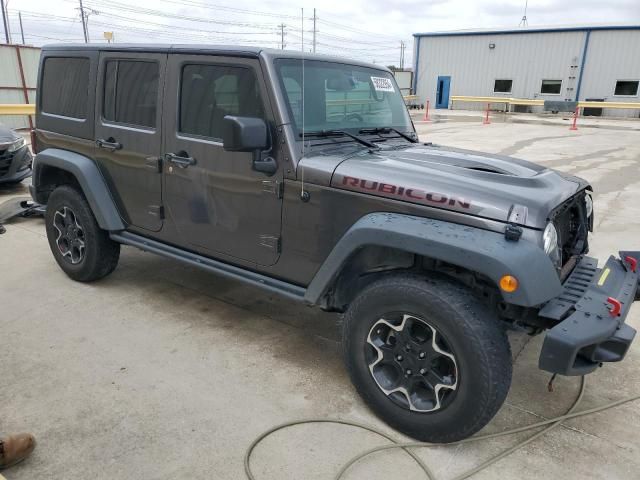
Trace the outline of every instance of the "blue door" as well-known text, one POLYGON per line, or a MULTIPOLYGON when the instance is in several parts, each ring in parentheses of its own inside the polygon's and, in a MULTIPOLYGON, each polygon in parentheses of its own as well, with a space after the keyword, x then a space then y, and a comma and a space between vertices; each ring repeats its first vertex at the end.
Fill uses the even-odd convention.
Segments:
POLYGON ((437 83, 436 99, 436 103, 435 107, 439 109, 444 108, 444 109, 448 108, 449 99, 450 83, 451 76, 438 76, 437 83))

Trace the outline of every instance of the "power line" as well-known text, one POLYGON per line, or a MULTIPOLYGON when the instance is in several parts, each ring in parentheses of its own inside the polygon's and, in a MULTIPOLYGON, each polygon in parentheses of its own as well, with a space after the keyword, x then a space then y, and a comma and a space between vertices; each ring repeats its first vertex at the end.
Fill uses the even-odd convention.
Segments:
MULTIPOLYGON (((321 18, 317 10, 308 18, 302 17, 301 31, 286 28, 285 18, 301 18, 293 15, 257 11, 206 3, 202 0, 158 0, 155 6, 144 7, 121 0, 62 0, 77 5, 82 2, 80 19, 83 21, 82 37, 85 30, 89 42, 88 12, 100 14, 100 19, 92 20, 91 25, 103 27, 110 31, 118 31, 119 41, 125 41, 128 35, 136 40, 154 38, 189 42, 213 42, 270 46, 284 49, 288 43, 299 41, 303 50, 364 59, 397 63, 399 57, 401 66, 405 65, 407 41, 401 39, 321 18), (190 7, 191 11, 181 15, 160 9, 167 5, 190 7), (279 23, 257 20, 257 16, 281 19, 279 23), (311 34, 307 39, 305 27, 307 20, 312 24, 311 34), (213 14, 217 9, 228 13, 221 18, 213 14), (200 8, 205 10, 204 14, 196 16, 200 8), (209 30, 203 23, 215 27, 209 30)), ((55 34, 51 37, 67 35, 78 17, 72 18, 35 12, 24 11, 25 28, 29 28, 29 21, 46 23, 49 31, 58 31, 58 25, 65 24, 65 34, 55 34)), ((46 31, 44 26, 38 26, 39 33, 46 31)))
POLYGON ((386 34, 382 34, 378 32, 374 32, 361 29, 340 23, 326 20, 321 18, 320 23, 322 23, 331 26, 339 27, 342 30, 354 32, 367 34, 376 37, 381 37, 394 38, 391 36, 386 34))
POLYGON ((174 20, 182 20, 194 22, 210 24, 211 23, 231 26, 252 27, 258 29, 264 29, 275 30, 276 24, 253 22, 240 22, 216 20, 208 18, 194 17, 169 13, 157 10, 135 7, 115 1, 103 2, 100 0, 91 0, 90 6, 97 9, 114 7, 121 11, 159 17, 168 18, 174 20))
POLYGON ((298 15, 278 14, 271 12, 260 11, 244 9, 213 4, 207 4, 199 2, 184 0, 180 1, 176 0, 158 0, 165 3, 167 3, 188 6, 194 6, 200 8, 215 10, 221 10, 263 17, 265 16, 285 19, 283 18, 292 19, 298 19, 298 15))
MULTIPOLYGON (((235 34, 252 33, 250 32, 219 32, 215 31, 201 30, 190 28, 188 33, 176 33, 175 30, 167 31, 168 26, 156 23, 152 23, 153 26, 159 26, 164 29, 146 29, 139 26, 124 25, 117 22, 112 22, 106 23, 98 21, 92 21, 93 25, 100 26, 113 29, 114 27, 123 29, 122 34, 136 34, 135 36, 143 36, 163 37, 169 39, 178 39, 193 40, 195 36, 199 36, 203 39, 222 41, 263 44, 272 43, 279 43, 274 40, 263 39, 259 40, 232 37, 224 34, 235 34), (210 35, 211 32, 221 34, 219 35, 210 35), (141 34, 137 35, 136 31, 141 34)), ((50 23, 42 14, 29 14, 25 13, 25 17, 29 18, 29 21, 50 23)), ((75 21, 75 18, 55 16, 58 21, 69 22, 75 21)), ((136 25, 146 24, 148 22, 137 21, 136 25)), ((269 32, 257 32, 261 34, 273 34, 269 32)), ((112 17, 108 14, 103 14, 102 17, 112 17)), ((127 21, 131 21, 123 17, 117 17, 127 21)), ((51 27, 55 29, 56 25, 49 25, 51 27)), ((67 31, 68 27, 62 27, 67 31)))

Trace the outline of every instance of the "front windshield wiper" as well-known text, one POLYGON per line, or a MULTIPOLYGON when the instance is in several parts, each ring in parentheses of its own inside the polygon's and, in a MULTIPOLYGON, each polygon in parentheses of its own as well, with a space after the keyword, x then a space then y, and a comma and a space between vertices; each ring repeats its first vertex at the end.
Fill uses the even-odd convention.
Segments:
POLYGON ((418 143, 419 140, 395 128, 391 127, 376 127, 374 128, 363 129, 359 130, 359 134, 378 134, 383 133, 387 134, 392 132, 396 133, 405 139, 413 143, 418 143))
POLYGON ((342 136, 346 136, 351 138, 361 144, 371 149, 379 150, 381 148, 379 146, 362 138, 348 132, 341 130, 319 130, 321 131, 316 131, 300 133, 300 137, 325 137, 342 136))

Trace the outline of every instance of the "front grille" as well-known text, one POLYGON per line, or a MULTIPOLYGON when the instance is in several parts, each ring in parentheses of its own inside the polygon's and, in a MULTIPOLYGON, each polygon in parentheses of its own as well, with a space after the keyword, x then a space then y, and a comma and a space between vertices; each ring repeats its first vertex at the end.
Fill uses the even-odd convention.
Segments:
POLYGON ((552 218, 558 234, 561 251, 561 263, 563 267, 569 260, 577 255, 588 253, 588 232, 589 228, 588 219, 586 214, 585 197, 586 193, 582 191, 564 203, 554 211, 552 218))
POLYGON ((3 150, 0 150, 0 177, 1 177, 7 174, 11 166, 14 156, 14 152, 8 153, 7 149, 3 150))

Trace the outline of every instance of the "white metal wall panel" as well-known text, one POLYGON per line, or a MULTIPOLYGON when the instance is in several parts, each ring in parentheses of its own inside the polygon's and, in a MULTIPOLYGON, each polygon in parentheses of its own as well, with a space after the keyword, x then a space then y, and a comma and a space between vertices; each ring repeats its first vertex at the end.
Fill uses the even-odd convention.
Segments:
MULTIPOLYGON (((640 102, 640 97, 614 96, 616 80, 640 80, 640 30, 606 30, 604 31, 593 31, 590 36, 589 44, 581 88, 580 99, 599 98, 614 102, 640 102)), ((626 116, 638 118, 640 114, 639 110, 622 110, 614 111, 605 109, 604 115, 626 116)))
MULTIPOLYGON (((22 82, 15 45, 0 45, 0 104, 24 104, 25 101, 22 82)), ((38 48, 19 46, 20 52, 25 78, 26 86, 33 89, 28 90, 29 103, 35 103, 35 90, 37 79, 37 75, 40 53, 40 49, 38 48)), ((11 128, 29 128, 28 116, 16 116, 0 115, 0 123, 11 128)))
MULTIPOLYGON (((584 45, 585 31, 563 32, 473 35, 421 37, 415 39, 420 41, 418 70, 417 93, 421 99, 430 100, 432 107, 435 101, 437 77, 443 75, 451 75, 450 95, 485 96, 496 96, 551 99, 555 100, 574 99, 579 63, 584 45), (540 95, 542 79, 559 79, 563 81, 561 95, 540 95), (512 93, 493 94, 494 79, 513 79, 512 93), (496 48, 490 48, 491 43, 496 48)), ((475 108, 483 108, 482 105, 475 104, 475 108)))

